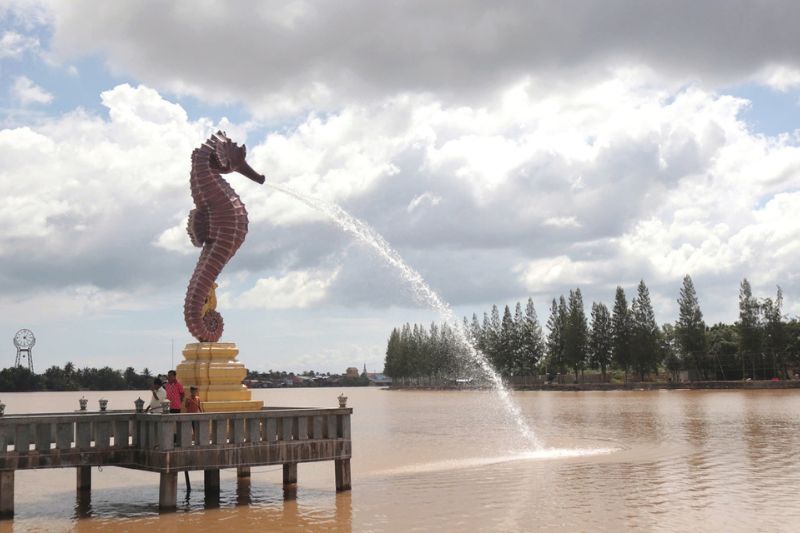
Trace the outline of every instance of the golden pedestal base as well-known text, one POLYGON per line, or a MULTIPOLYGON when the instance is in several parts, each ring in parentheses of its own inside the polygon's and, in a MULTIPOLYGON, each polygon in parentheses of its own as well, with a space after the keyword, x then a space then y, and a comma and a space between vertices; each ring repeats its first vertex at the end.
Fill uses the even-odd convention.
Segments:
POLYGON ((184 360, 176 367, 177 377, 184 387, 188 396, 191 385, 198 387, 203 409, 207 412, 236 411, 249 411, 263 409, 263 401, 255 401, 251 399, 251 391, 241 384, 247 373, 244 364, 235 360, 239 350, 234 343, 220 343, 202 342, 187 344, 183 350, 184 360))

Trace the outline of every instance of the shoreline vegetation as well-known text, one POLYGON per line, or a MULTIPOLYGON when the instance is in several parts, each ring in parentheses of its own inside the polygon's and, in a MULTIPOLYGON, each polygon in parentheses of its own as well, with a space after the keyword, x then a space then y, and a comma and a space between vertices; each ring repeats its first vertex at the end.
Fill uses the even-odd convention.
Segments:
MULTIPOLYGON (((140 374, 132 367, 128 367, 123 371, 107 367, 99 368, 79 368, 69 361, 64 367, 52 366, 39 375, 24 367, 9 367, 0 370, 0 392, 39 392, 84 391, 150 390, 154 377, 167 374, 165 369, 163 373, 153 373, 146 367, 140 374)), ((355 368, 350 368, 346 374, 317 373, 311 370, 299 373, 280 371, 259 372, 250 370, 242 383, 251 388, 305 387, 341 387, 370 386, 370 380, 366 373, 359 374, 355 368)))
POLYGON ((738 298, 739 316, 737 322, 706 325, 692 279, 687 274, 677 295, 679 317, 674 323, 657 324, 648 288, 642 279, 630 304, 622 286, 616 288, 612 305, 593 301, 588 317, 580 288, 552 300, 545 328, 540 325, 532 298, 511 308, 494 306, 480 318, 475 312, 459 326, 447 323, 409 324, 394 328, 388 338, 383 374, 392 376, 394 388, 404 387, 403 383, 453 383, 443 388, 457 388, 468 383, 482 384, 486 374, 469 351, 470 347, 483 354, 505 383, 512 387, 542 390, 612 390, 636 388, 790 388, 788 384, 800 378, 800 318, 784 315, 782 290, 778 287, 774 297, 756 298, 747 279, 740 282, 738 298))
MULTIPOLYGON (((800 380, 790 380, 770 381, 706 381, 684 382, 667 382, 663 381, 651 382, 603 383, 573 383, 507 384, 510 389, 516 391, 553 391, 576 392, 599 391, 649 391, 672 390, 777 390, 800 389, 800 380)), ((481 385, 475 384, 453 383, 421 384, 393 384, 387 388, 391 390, 426 390, 447 391, 470 390, 492 390, 489 384, 481 385)))

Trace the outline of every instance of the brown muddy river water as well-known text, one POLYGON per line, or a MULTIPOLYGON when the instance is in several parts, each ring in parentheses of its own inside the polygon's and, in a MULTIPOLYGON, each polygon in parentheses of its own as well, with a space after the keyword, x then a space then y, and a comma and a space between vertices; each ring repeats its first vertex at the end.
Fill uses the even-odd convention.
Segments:
MULTIPOLYGON (((187 495, 180 475, 177 513, 158 515, 158 474, 114 468, 93 469, 91 502, 75 500, 75 469, 22 471, 16 473, 16 519, 0 524, 0 531, 270 531, 761 531, 800 531, 800 391, 515 392, 514 396, 524 416, 544 445, 544 449, 529 449, 489 392, 418 392, 343 388, 353 409, 352 493, 335 493, 333 462, 299 465, 296 499, 284 501, 280 467, 253 468, 250 490, 237 492, 235 471, 223 471, 221 502, 215 509, 204 505, 202 473, 192 473, 192 492, 187 495)), ((7 413, 73 411, 81 394, 95 407, 100 396, 110 399, 109 409, 131 408, 139 392, 2 394, 7 413)), ((253 395, 270 405, 335 407, 339 389, 257 389, 253 395)))

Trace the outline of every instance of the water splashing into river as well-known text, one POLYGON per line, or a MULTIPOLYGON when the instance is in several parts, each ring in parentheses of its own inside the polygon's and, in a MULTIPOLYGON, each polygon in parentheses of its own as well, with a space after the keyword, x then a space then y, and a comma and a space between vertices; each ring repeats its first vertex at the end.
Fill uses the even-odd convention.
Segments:
POLYGON ((522 416, 518 406, 511 397, 500 376, 481 351, 475 349, 461 323, 455 317, 449 305, 429 286, 418 272, 406 264, 398 252, 391 247, 379 233, 362 221, 353 216, 336 204, 310 197, 278 184, 267 182, 265 184, 296 199, 328 217, 343 230, 355 236, 362 242, 370 246, 389 264, 394 267, 409 284, 415 297, 420 301, 438 313, 443 320, 449 323, 465 350, 491 381, 500 400, 526 441, 534 448, 540 448, 541 444, 522 416))

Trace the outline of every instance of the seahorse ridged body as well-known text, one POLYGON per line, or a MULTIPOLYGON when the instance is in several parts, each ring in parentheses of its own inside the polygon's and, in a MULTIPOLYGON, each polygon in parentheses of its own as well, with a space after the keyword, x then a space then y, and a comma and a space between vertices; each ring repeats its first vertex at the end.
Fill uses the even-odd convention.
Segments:
POLYGON ((220 339, 223 329, 222 316, 214 309, 216 299, 213 291, 216 286, 216 280, 223 268, 243 243, 248 229, 248 219, 244 204, 221 174, 235 171, 259 183, 263 183, 265 178, 253 170, 245 161, 246 148, 233 142, 220 130, 193 151, 190 178, 191 193, 196 207, 190 211, 187 230, 194 245, 203 249, 188 286, 184 307, 185 322, 191 334, 201 342, 215 342, 220 339))

